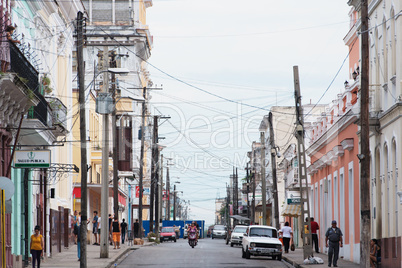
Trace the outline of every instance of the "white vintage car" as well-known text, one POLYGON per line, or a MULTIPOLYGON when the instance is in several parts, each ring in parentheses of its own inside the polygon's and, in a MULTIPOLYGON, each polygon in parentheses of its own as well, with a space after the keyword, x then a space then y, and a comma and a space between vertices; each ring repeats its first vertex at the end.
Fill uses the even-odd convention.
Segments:
POLYGON ((230 241, 230 245, 232 248, 234 244, 236 244, 241 245, 242 243, 243 236, 246 231, 248 226, 242 225, 236 225, 236 226, 232 232, 231 235, 230 241))
POLYGON ((249 259, 251 255, 256 256, 270 256, 274 259, 282 260, 282 244, 278 238, 278 234, 277 230, 273 227, 260 225, 252 225, 247 228, 246 232, 243 236, 242 243, 242 258, 249 259))

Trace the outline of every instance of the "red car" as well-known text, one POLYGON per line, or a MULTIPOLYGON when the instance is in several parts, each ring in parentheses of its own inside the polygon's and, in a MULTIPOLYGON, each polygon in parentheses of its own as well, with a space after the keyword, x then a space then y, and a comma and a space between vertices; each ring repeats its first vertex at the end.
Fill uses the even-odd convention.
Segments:
POLYGON ((175 242, 176 242, 176 234, 174 230, 174 227, 162 227, 162 229, 160 235, 160 242, 172 240, 175 242))

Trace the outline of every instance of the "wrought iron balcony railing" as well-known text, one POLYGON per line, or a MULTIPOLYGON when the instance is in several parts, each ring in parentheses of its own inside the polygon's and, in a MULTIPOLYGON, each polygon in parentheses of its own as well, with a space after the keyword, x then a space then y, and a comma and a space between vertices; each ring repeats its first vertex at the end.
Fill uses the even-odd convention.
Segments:
POLYGON ((49 125, 49 114, 50 116, 48 104, 46 100, 40 92, 39 78, 39 74, 35 67, 31 64, 27 57, 14 43, 10 43, 10 67, 11 71, 17 74, 32 91, 40 100, 39 104, 31 109, 28 118, 35 118, 41 121, 45 126, 51 126, 51 120, 49 125))

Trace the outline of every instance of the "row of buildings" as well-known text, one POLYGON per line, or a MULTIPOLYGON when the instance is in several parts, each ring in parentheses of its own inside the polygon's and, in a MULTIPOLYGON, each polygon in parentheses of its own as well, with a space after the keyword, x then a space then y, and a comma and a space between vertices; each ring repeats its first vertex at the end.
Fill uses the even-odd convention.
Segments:
MULTIPOLYGON (((74 210, 81 211, 81 169, 88 170, 88 217, 92 219, 92 212, 97 210, 102 218, 113 213, 113 170, 118 168, 118 189, 119 219, 125 218, 131 229, 131 220, 138 217, 138 183, 140 164, 141 133, 145 135, 144 150, 144 190, 149 189, 151 180, 152 119, 147 99, 151 93, 152 83, 146 63, 151 54, 153 39, 146 21, 146 10, 153 5, 152 0, 68 1, 11 1, 1 0, 0 11, 0 28, 2 35, 2 46, 7 43, 10 48, 11 62, 9 71, 0 74, 0 176, 2 180, 11 180, 13 187, 4 191, 14 193, 6 203, 5 220, 6 234, 1 245, 6 247, 6 255, 1 256, 9 268, 29 260, 29 238, 37 224, 45 237, 45 256, 64 250, 71 242, 71 216, 74 210), (87 142, 83 145, 80 141, 80 125, 79 114, 82 107, 78 104, 77 42, 76 24, 78 11, 84 14, 84 32, 85 110, 87 142), (116 135, 105 136, 102 117, 96 110, 99 91, 115 94, 116 126, 109 120, 111 130, 116 129, 116 135), (106 168, 109 175, 108 211, 101 211, 101 173, 106 168), (9 24, 16 28, 13 38, 21 41, 21 44, 9 43, 5 38, 5 29, 9 24), (102 148, 104 138, 110 141, 107 167, 102 167, 102 148), (88 167, 81 167, 81 146, 86 146, 88 167), (146 108, 144 129, 140 131, 142 102, 146 108), (112 75, 110 68, 129 71, 126 76, 112 75), (113 152, 113 139, 117 145, 117 156, 113 152), (113 158, 117 158, 117 167, 113 167, 113 158)), ((144 206, 143 219, 149 219, 149 191, 144 191, 143 202, 144 206)))
MULTIPOLYGON (((349 0, 348 4, 351 8, 349 13, 350 27, 344 39, 349 52, 349 75, 343 85, 339 85, 342 92, 333 97, 333 101, 326 105, 303 104, 310 212, 321 227, 318 231, 320 251, 325 252, 325 232, 334 218, 344 233, 344 245, 340 253, 345 259, 358 263, 360 259, 360 202, 370 202, 371 214, 371 237, 379 239, 382 253, 382 267, 402 267, 402 242, 402 181, 398 171, 402 165, 402 83, 402 9, 401 2, 388 0, 368 0, 369 8, 370 72, 369 76, 370 108, 370 156, 360 155, 360 129, 359 125, 360 111, 360 65, 361 0, 349 0), (359 160, 363 157, 369 157, 371 165, 370 176, 370 200, 360 200, 360 169, 359 160)), ((271 153, 275 154, 277 170, 277 181, 280 227, 288 220, 295 232, 295 245, 302 245, 301 232, 304 220, 301 216, 300 207, 297 201, 300 197, 300 177, 298 173, 297 141, 294 135, 296 119, 294 107, 272 107, 272 123, 274 131, 274 143, 270 142, 270 134, 268 116, 263 117, 259 129, 264 138, 253 143, 249 156, 251 187, 248 192, 243 189, 243 208, 248 193, 252 222, 262 224, 263 220, 261 191, 262 179, 266 180, 267 193, 266 198, 266 223, 274 226, 274 192, 271 159, 271 153)), ((247 210, 242 209, 233 213, 246 216, 247 210)), ((224 203, 224 199, 217 202, 224 203)))

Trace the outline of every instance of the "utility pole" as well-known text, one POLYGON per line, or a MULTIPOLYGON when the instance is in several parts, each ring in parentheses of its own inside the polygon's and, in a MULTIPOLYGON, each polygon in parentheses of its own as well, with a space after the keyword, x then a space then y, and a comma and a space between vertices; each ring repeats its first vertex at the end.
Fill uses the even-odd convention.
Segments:
MULTIPOLYGON (((109 114, 103 114, 103 131, 102 157, 101 190, 101 225, 103 228, 108 225, 108 217, 109 187, 109 114)), ((101 232, 100 254, 100 258, 109 258, 109 245, 108 232, 101 232)), ((103 92, 108 93, 109 89, 109 79, 108 74, 106 71, 103 77, 103 92)), ((104 68, 105 72, 108 68, 108 46, 104 46, 103 54, 104 68)))
POLYGON ((167 203, 166 209, 167 217, 168 222, 170 219, 170 183, 169 172, 169 168, 167 165, 166 170, 166 189, 167 203))
POLYGON ((247 193, 247 218, 250 219, 250 210, 249 195, 250 187, 249 189, 250 179, 250 172, 249 163, 247 163, 246 168, 246 181, 247 191, 246 189, 247 193))
MULTIPOLYGON (((87 241, 87 217, 88 213, 87 208, 87 157, 86 131, 85 92, 85 75, 83 55, 84 38, 83 33, 83 20, 84 20, 82 12, 78 12, 77 17, 77 63, 79 95, 79 105, 80 127, 81 158, 81 222, 80 235, 81 241, 87 241)), ((87 267, 87 243, 81 243, 80 262, 80 268, 84 268, 87 267)))
POLYGON ((143 192, 144 162, 144 154, 145 132, 145 127, 146 107, 146 102, 147 94, 146 92, 147 88, 143 86, 143 94, 144 102, 142 102, 142 113, 141 134, 141 139, 140 160, 139 181, 139 204, 138 208, 139 224, 139 237, 142 238, 143 236, 143 222, 142 218, 143 202, 143 192))
POLYGON ((173 208, 173 221, 176 221, 176 184, 174 184, 174 193, 173 208))
MULTIPOLYGON (((159 236, 159 228, 160 212, 159 214, 160 208, 160 188, 163 186, 159 186, 160 178, 159 173, 160 169, 160 161, 159 163, 160 156, 159 158, 160 152, 158 142, 158 137, 157 135, 156 153, 156 157, 157 161, 156 165, 155 176, 156 181, 155 182, 155 232, 158 238, 159 236)), ((158 135, 158 129, 156 134, 158 135)))
MULTIPOLYGON (((308 195, 309 193, 309 189, 306 170, 304 136, 304 120, 303 116, 301 99, 300 90, 300 84, 299 77, 298 66, 294 66, 293 69, 294 76, 295 98, 296 120, 296 130, 295 135, 297 139, 298 145, 298 162, 300 191, 302 219, 308 218, 308 230, 311 230, 310 212, 310 208, 308 195)), ((305 233, 305 228, 301 228, 302 237, 303 243, 303 247, 304 259, 308 258, 313 255, 313 252, 311 244, 312 238, 311 232, 305 233)))
POLYGON ((263 216, 262 223, 264 225, 266 225, 266 187, 265 168, 265 132, 260 132, 261 152, 261 172, 262 190, 261 188, 262 196, 262 212, 263 216))
POLYGON ((226 184, 227 194, 226 211, 225 215, 226 217, 226 224, 228 228, 229 230, 230 228, 230 217, 229 219, 230 213, 229 209, 230 197, 230 192, 228 184, 227 186, 226 184))
MULTIPOLYGON (((117 135, 116 116, 117 118, 116 111, 116 82, 115 75, 116 74, 112 73, 111 82, 112 80, 112 86, 113 102, 114 108, 112 112, 112 134, 113 154, 112 152, 113 157, 112 162, 113 160, 113 207, 114 215, 119 215, 119 211, 118 190, 118 160, 117 139, 117 135)), ((116 67, 115 57, 116 55, 113 50, 111 53, 111 67, 116 67)))
POLYGON ((151 172, 151 179, 150 200, 150 232, 153 232, 154 218, 154 205, 155 207, 155 220, 157 217, 156 218, 157 210, 157 205, 155 201, 156 197, 158 193, 156 190, 158 181, 157 175, 158 155, 158 121, 158 116, 154 116, 153 121, 153 126, 152 147, 152 160, 151 165, 152 163, 151 172))
POLYGON ((160 183, 159 194, 159 206, 158 204, 159 210, 159 220, 160 224, 162 222, 162 218, 163 202, 163 188, 164 190, 163 183, 163 154, 161 154, 160 159, 160 164, 158 168, 159 168, 159 179, 160 183))
POLYGON ((369 52, 368 11, 368 0, 361 0, 361 19, 362 23, 361 30, 362 46, 361 55, 362 59, 361 86, 361 113, 360 120, 361 124, 360 145, 360 152, 364 157, 360 162, 360 194, 361 216, 361 225, 360 234, 361 238, 360 251, 360 267, 369 267, 370 263, 370 257, 368 254, 370 246, 371 225, 370 204, 370 158, 369 135, 369 52))
POLYGON ((235 178, 235 198, 236 212, 233 214, 237 215, 239 214, 238 199, 238 175, 237 168, 236 168, 234 176, 235 178))
POLYGON ((254 225, 255 223, 255 198, 256 180, 256 151, 254 147, 252 152, 253 156, 252 173, 253 189, 252 187, 253 192, 252 205, 253 210, 252 213, 252 221, 254 225))
POLYGON ((272 114, 273 113, 269 112, 269 116, 268 118, 270 130, 270 137, 271 157, 272 174, 273 180, 273 187, 274 207, 274 218, 275 228, 280 229, 279 222, 279 208, 278 199, 277 182, 276 161, 276 148, 274 138, 274 133, 272 119, 272 114))
POLYGON ((236 215, 237 213, 236 196, 236 183, 235 168, 233 167, 232 181, 233 185, 232 192, 233 190, 233 215, 236 215))

